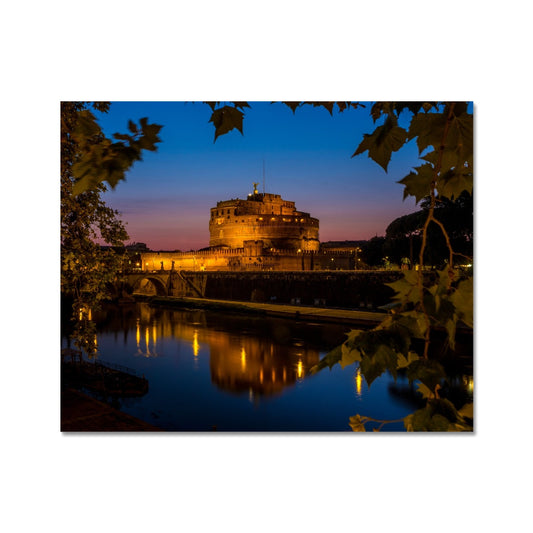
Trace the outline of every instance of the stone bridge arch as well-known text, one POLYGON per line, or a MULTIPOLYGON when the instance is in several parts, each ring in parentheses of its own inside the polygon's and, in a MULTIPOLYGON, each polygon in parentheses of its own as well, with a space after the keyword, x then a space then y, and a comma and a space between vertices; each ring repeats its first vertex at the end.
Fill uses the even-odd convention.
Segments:
POLYGON ((155 275, 146 274, 137 276, 134 279, 130 279, 130 283, 132 284, 134 293, 149 294, 160 296, 166 296, 169 294, 168 281, 168 276, 164 277, 155 275))

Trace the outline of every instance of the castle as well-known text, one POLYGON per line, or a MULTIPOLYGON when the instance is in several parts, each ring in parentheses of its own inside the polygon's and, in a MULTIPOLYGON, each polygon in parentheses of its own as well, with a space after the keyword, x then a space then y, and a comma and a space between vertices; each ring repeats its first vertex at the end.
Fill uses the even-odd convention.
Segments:
POLYGON ((209 226, 211 248, 242 248, 247 241, 262 241, 263 247, 287 250, 318 251, 320 242, 318 237, 319 223, 318 219, 310 217, 309 213, 297 211, 294 202, 283 200, 280 195, 264 193, 258 193, 257 188, 258 183, 254 183, 253 193, 249 194, 246 200, 234 199, 218 202, 216 207, 211 209, 211 215, 209 226))
POLYGON ((225 270, 324 270, 354 269, 353 254, 344 252, 321 251, 319 237, 319 221, 308 213, 297 210, 294 202, 282 199, 280 195, 267 193, 259 193, 257 189, 258 183, 254 183, 253 192, 245 199, 232 199, 218 202, 210 211, 209 229, 210 235, 209 248, 197 251, 183 252, 153 252, 141 254, 142 270, 192 270, 196 271, 225 270))

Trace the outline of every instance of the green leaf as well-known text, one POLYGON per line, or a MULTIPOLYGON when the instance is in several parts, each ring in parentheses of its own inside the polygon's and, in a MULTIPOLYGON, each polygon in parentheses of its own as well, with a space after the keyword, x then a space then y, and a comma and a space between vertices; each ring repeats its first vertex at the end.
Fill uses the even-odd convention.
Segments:
POLYGON ((435 397, 434 396, 434 394, 432 390, 422 383, 417 384, 417 391, 426 399, 435 397))
POLYGON ((136 125, 133 121, 129 120, 128 121, 128 128, 131 133, 136 134, 138 133, 138 130, 136 125))
POLYGON ((314 374, 327 367, 331 369, 335 365, 341 361, 342 355, 342 345, 341 345, 334 348, 334 349, 327 353, 325 357, 316 365, 310 368, 309 373, 314 374))
POLYGON ((454 292, 450 297, 450 301, 454 306, 457 317, 465 323, 469 327, 473 328, 474 324, 473 311, 473 278, 471 277, 459 282, 454 292))
POLYGON ((404 311, 400 313, 396 313, 394 316, 396 323, 407 329, 411 337, 420 339, 424 339, 428 324, 426 319, 426 315, 422 312, 414 310, 409 311, 404 311))
POLYGON ((409 366, 412 362, 418 360, 419 358, 418 354, 416 352, 410 351, 409 351, 407 359, 402 353, 398 354, 398 369, 405 368, 409 366))
POLYGON ((76 127, 72 133, 75 140, 78 141, 82 138, 84 139, 92 137, 96 135, 100 134, 101 130, 97 122, 95 116, 91 112, 87 110, 83 110, 78 113, 76 127))
POLYGON ((442 380, 447 376, 441 364, 434 360, 421 358, 412 362, 407 369, 407 377, 410 382, 420 381, 422 385, 428 388, 432 395, 436 386, 440 384, 442 380))
POLYGON ((436 398, 428 401, 428 406, 431 410, 432 416, 440 415, 445 417, 449 422, 456 422, 458 418, 458 413, 455 407, 452 402, 447 399, 441 398, 436 398))
POLYGON ((362 356, 359 350, 355 348, 348 347, 345 342, 345 344, 343 344, 341 349, 342 355, 340 362, 340 366, 344 369, 345 367, 355 363, 356 362, 361 362, 362 356))
POLYGON ((397 182, 405 186, 403 196, 404 200, 409 196, 414 196, 417 203, 429 195, 435 186, 435 172, 431 164, 428 163, 421 166, 417 167, 406 176, 397 182))
POLYGON ((397 125, 396 120, 389 116, 383 125, 376 128, 372 134, 364 134, 362 141, 352 156, 353 157, 362 153, 368 150, 368 156, 381 166, 386 172, 393 151, 398 151, 404 145, 407 140, 407 132, 402 128, 397 125))
POLYGON ((236 129, 243 134, 243 130, 242 128, 244 113, 236 108, 228 106, 224 106, 224 107, 216 109, 213 113, 209 121, 213 123, 215 127, 215 132, 214 143, 218 137, 225 134, 234 129, 236 129))
POLYGON ((376 102, 372 107, 370 113, 374 123, 384 114, 387 115, 391 115, 393 111, 393 102, 376 102))
POLYGON ((395 350, 388 345, 384 344, 379 344, 373 347, 374 351, 373 356, 364 356, 359 364, 361 371, 369 388, 375 379, 388 370, 396 379, 398 354, 395 350))
POLYGON ((439 195, 453 200, 459 197, 463 191, 467 191, 470 194, 472 194, 473 188, 473 175, 470 169, 463 167, 457 167, 452 170, 450 170, 439 176, 436 185, 439 195))
POLYGON ((444 432, 447 431, 450 425, 450 421, 442 415, 438 414, 432 416, 429 423, 428 427, 428 431, 444 432))
POLYGON ((427 407, 422 409, 418 410, 404 419, 404 424, 408 423, 412 429, 409 431, 428 431, 429 426, 431 422, 431 412, 427 407))
POLYGON ((349 424, 352 429, 352 431, 357 432, 366 432, 366 430, 363 422, 360 416, 361 415, 356 415, 349 418, 349 424))
POLYGON ((156 143, 160 142, 158 134, 162 126, 148 123, 148 119, 143 117, 140 121, 141 126, 140 130, 130 119, 128 123, 128 128, 134 135, 116 133, 112 136, 120 142, 113 142, 104 136, 91 113, 87 111, 81 113, 81 122, 79 121, 72 135, 78 154, 77 158, 71 166, 72 176, 75 180, 72 193, 76 196, 82 193, 95 188, 102 182, 107 182, 113 189, 120 180, 124 180, 126 171, 137 161, 142 160, 142 150, 156 151, 156 143))
POLYGON ((454 113, 446 140, 446 145, 456 147, 457 152, 461 160, 461 164, 470 159, 473 154, 473 115, 466 112, 466 111, 459 114, 461 108, 456 105, 454 109, 454 113))
POLYGON ((411 303, 415 304, 421 301, 421 296, 418 284, 418 273, 415 271, 406 270, 402 271, 403 275, 400 279, 394 282, 384 284, 394 290, 396 294, 393 298, 393 300, 405 303, 411 303))
POLYGON ((416 138, 419 151, 420 154, 431 145, 436 150, 440 148, 444 134, 447 118, 445 114, 441 113, 429 113, 425 114, 419 113, 412 118, 407 135, 409 140, 416 138))
POLYGON ((433 164, 434 169, 439 164, 439 178, 443 174, 450 170, 462 168, 467 160, 463 158, 456 147, 449 147, 448 145, 440 150, 432 150, 421 158, 433 164))

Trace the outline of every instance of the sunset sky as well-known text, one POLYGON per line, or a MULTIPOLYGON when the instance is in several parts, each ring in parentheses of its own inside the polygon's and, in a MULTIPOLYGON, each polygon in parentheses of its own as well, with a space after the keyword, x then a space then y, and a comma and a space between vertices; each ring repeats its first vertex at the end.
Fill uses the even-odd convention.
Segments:
POLYGON ((295 202, 297 209, 307 212, 320 220, 320 240, 357 240, 385 234, 386 227, 396 217, 417 210, 413 199, 403 200, 403 187, 396 183, 418 164, 418 150, 413 140, 392 157, 387 173, 365 153, 351 158, 365 133, 371 133, 375 126, 370 115, 370 103, 364 108, 346 110, 342 114, 335 108, 332 117, 326 109, 306 106, 294 112, 282 103, 250 102, 251 108, 245 110, 243 135, 235 129, 214 141, 214 127, 209 121, 212 109, 204 103, 164 102, 113 102, 108 114, 97 114, 100 123, 107 135, 127 131, 128 121, 147 117, 149 122, 163 125, 160 135, 161 141, 157 152, 145 152, 143 161, 137 162, 127 174, 127 180, 105 194, 106 203, 121 213, 132 242, 143 242, 153 250, 186 250, 203 248, 209 245, 208 223, 210 210, 219 201, 234 198, 245 198, 252 190, 253 182, 259 182, 259 191, 263 189, 263 160, 265 167, 265 191, 295 202))

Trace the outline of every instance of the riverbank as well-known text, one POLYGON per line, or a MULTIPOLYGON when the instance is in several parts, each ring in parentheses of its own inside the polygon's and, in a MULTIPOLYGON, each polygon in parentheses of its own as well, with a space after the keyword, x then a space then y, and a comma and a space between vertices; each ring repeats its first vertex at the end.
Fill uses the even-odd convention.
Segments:
POLYGON ((78 391, 69 388, 61 391, 61 432, 148 432, 158 432, 163 430, 120 411, 103 402, 94 399, 78 391))
POLYGON ((340 324, 374 326, 380 323, 386 316, 386 312, 378 312, 296 305, 274 304, 252 302, 185 297, 153 297, 147 300, 152 304, 168 307, 192 308, 270 316, 318 322, 326 322, 340 324))

